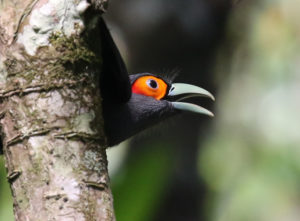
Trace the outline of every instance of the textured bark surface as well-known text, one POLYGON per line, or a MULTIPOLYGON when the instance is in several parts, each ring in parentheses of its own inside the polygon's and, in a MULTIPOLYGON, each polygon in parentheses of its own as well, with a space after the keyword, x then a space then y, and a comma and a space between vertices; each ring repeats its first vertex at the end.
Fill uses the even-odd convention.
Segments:
POLYGON ((114 220, 111 192, 109 188, 109 178, 107 172, 107 163, 105 149, 106 145, 101 110, 101 99, 98 82, 101 65, 101 58, 92 45, 88 43, 92 30, 96 28, 95 23, 97 16, 89 19, 90 23, 82 20, 83 14, 90 6, 87 1, 63 0, 2 0, 0 6, 0 122, 6 166, 14 200, 14 211, 16 220, 114 220))

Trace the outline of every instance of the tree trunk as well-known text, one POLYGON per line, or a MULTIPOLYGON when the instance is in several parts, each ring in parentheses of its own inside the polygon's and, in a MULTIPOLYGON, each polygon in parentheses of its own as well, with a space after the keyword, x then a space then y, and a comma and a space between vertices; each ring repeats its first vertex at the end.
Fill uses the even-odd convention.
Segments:
MULTIPOLYGON (((98 34, 96 23, 100 13, 88 13, 88 20, 85 11, 91 9, 91 5, 85 0, 3 0, 0 4, 0 122, 6 166, 14 200, 14 211, 16 220, 115 220, 113 211, 112 200, 107 171, 107 163, 105 149, 106 145, 103 125, 99 79, 101 64, 100 48, 94 38, 98 34)), ((98 3, 97 8, 101 8, 101 1, 94 1, 98 3)))

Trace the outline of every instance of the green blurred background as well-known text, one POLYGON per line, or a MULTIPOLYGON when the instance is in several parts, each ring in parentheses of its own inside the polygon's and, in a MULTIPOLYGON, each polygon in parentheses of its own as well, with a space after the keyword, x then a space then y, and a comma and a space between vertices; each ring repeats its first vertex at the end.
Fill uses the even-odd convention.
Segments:
MULTIPOLYGON (((212 91, 217 97, 214 105, 204 100, 196 101, 213 110, 216 116, 213 120, 192 114, 185 114, 170 121, 164 122, 157 127, 124 143, 119 147, 109 149, 109 162, 115 209, 118 221, 200 221, 300 221, 300 120, 297 116, 300 112, 300 9, 300 3, 294 0, 243 0, 239 1, 213 0, 113 0, 107 16, 113 34, 129 67, 131 73, 147 71, 160 72, 180 70, 176 81, 196 84, 212 91)), ((0 220, 12 220, 12 202, 5 172, 3 159, 0 157, 0 220)))

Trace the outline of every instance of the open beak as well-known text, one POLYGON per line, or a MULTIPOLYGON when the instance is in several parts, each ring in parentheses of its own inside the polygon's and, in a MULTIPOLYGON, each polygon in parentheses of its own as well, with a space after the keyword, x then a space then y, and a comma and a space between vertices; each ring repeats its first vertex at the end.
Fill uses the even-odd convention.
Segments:
POLYGON ((173 83, 171 87, 168 94, 168 97, 176 101, 172 102, 171 102, 174 108, 178 110, 186 111, 207 115, 213 118, 214 114, 213 113, 206 109, 198 105, 180 101, 191 97, 206 97, 212 99, 214 102, 215 98, 211 93, 204 89, 200 87, 192 85, 180 83, 173 83))

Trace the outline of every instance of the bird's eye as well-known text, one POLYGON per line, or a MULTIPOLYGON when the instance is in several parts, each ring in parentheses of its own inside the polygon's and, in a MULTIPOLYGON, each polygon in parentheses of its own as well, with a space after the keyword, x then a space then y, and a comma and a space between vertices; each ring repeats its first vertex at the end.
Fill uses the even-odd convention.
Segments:
POLYGON ((152 79, 148 79, 146 82, 146 83, 149 87, 153 89, 157 89, 158 87, 158 82, 157 84, 156 80, 152 79))
POLYGON ((166 82, 165 82, 161 79, 154 76, 148 75, 150 76, 143 76, 138 78, 132 85, 132 92, 138 94, 140 94, 146 96, 150 96, 158 100, 162 99, 166 95, 168 86, 166 82))

